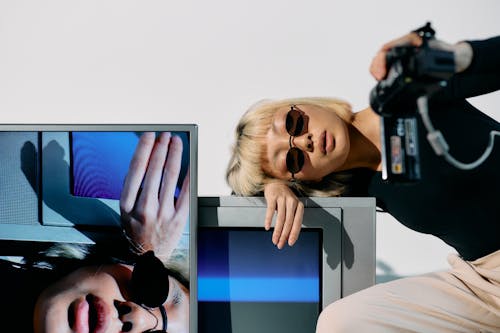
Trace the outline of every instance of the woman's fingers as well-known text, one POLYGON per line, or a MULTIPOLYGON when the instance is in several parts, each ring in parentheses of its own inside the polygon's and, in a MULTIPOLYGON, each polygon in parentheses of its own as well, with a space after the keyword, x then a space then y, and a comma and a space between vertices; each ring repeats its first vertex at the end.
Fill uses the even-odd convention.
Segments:
POLYGON ((401 37, 393 40, 383 45, 379 52, 375 56, 372 61, 370 65, 370 72, 374 78, 378 81, 382 80, 386 76, 387 72, 386 65, 386 60, 387 52, 391 49, 398 46, 420 46, 422 43, 422 38, 416 33, 412 32, 401 37))
POLYGON ((182 140, 177 136, 173 136, 170 141, 168 156, 165 166, 163 174, 163 179, 160 192, 159 198, 162 209, 172 209, 173 207, 175 192, 181 168, 183 147, 182 140))
POLYGON ((375 56, 372 61, 370 67, 370 72, 374 78, 378 81, 382 80, 385 77, 387 69, 386 68, 386 51, 379 51, 375 56))
POLYGON ((403 36, 393 40, 383 45, 381 50, 386 51, 387 51, 394 47, 399 46, 420 46, 422 43, 422 39, 417 33, 413 32, 410 33, 403 36))
POLYGON ((189 204, 190 200, 189 196, 190 186, 190 174, 189 169, 184 179, 182 188, 175 207, 177 214, 180 218, 182 222, 186 222, 189 214, 189 204))
POLYGON ((297 240, 298 240, 301 229, 303 219, 304 211, 304 204, 301 202, 299 202, 296 209, 294 217, 293 224, 290 234, 288 238, 288 244, 289 246, 293 246, 297 240))
POLYGON ((144 180, 143 189, 138 201, 138 205, 147 212, 153 213, 158 204, 158 200, 160 185, 166 157, 168 153, 171 135, 168 131, 160 134, 156 142, 149 159, 149 162, 144 180))
POLYGON ((280 239, 281 235, 285 222, 286 214, 286 202, 285 198, 281 197, 277 199, 277 209, 276 220, 273 234, 272 239, 273 245, 277 245, 280 239))
POLYGON ((294 219, 295 219, 296 210, 298 205, 297 201, 292 198, 288 198, 288 200, 286 200, 286 209, 284 225, 278 242, 277 246, 280 250, 286 244, 292 228, 294 219))
MULTIPOLYGON (((162 204, 160 214, 159 223, 158 227, 160 231, 159 239, 159 243, 156 249, 155 253, 161 260, 167 260, 177 246, 182 237, 182 234, 188 220, 189 214, 189 206, 190 200, 189 195, 190 177, 188 171, 184 179, 182 188, 175 205, 175 209, 173 209, 173 202, 162 204), (172 206, 171 209, 162 205, 172 206)), ((172 193, 172 202, 174 197, 172 193)))
POLYGON ((277 210, 277 202, 275 197, 268 198, 266 195, 267 206, 265 220, 265 230, 270 230, 272 223, 272 219, 276 210, 277 210))
POLYGON ((120 200, 120 208, 123 213, 130 213, 134 208, 143 178, 146 172, 150 155, 155 143, 155 134, 151 132, 143 134, 139 140, 139 141, 130 163, 129 170, 125 179, 123 190, 122 189, 120 200))

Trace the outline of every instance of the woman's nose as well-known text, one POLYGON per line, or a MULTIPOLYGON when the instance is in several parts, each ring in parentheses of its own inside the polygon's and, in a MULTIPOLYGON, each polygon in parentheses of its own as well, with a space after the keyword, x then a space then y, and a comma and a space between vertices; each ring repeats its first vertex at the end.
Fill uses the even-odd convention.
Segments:
POLYGON ((141 306, 135 303, 127 301, 128 302, 120 302, 116 301, 115 306, 118 311, 119 318, 123 324, 122 327, 121 332, 137 333, 141 333, 146 331, 155 330, 161 330, 161 321, 156 313, 156 309, 148 309, 141 306))
POLYGON ((312 138, 312 134, 308 133, 304 133, 306 134, 292 138, 292 146, 296 146, 298 148, 302 150, 312 152, 314 148, 312 138))

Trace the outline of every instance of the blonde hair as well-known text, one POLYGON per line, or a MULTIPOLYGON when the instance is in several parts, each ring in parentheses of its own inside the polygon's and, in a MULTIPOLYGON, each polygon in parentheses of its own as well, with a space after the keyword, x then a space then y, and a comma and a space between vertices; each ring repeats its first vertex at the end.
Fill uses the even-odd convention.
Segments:
MULTIPOLYGON (((273 177, 263 170, 263 157, 266 152, 265 138, 277 109, 292 105, 313 105, 323 107, 334 112, 350 125, 354 116, 350 106, 347 102, 333 98, 309 97, 278 100, 263 100, 251 106, 247 112, 241 118, 236 128, 235 137, 235 142, 232 148, 231 158, 226 173, 226 179, 234 194, 244 196, 260 195, 263 191, 265 184, 278 181, 273 177)), ((301 194, 308 196, 339 196, 345 189, 345 183, 350 177, 350 172, 342 172, 329 175, 325 177, 319 182, 294 180, 295 181, 282 181, 301 194)))

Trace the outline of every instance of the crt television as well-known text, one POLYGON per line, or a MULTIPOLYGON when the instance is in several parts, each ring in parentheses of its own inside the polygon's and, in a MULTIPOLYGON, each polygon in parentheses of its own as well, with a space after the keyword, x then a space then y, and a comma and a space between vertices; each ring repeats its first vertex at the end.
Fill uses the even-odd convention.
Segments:
MULTIPOLYGON (((197 210, 197 126, 173 124, 137 125, 13 125, 0 125, 0 206, 0 257, 14 260, 34 249, 43 248, 42 244, 67 243, 79 244, 112 243, 119 238, 123 238, 120 215, 120 197, 129 168, 140 138, 146 131, 158 138, 164 131, 180 138, 183 144, 180 166, 181 170, 173 194, 173 199, 176 203, 186 175, 191 176, 188 191, 188 217, 176 249, 189 276, 196 274, 195 245, 197 210)), ((190 327, 195 327, 196 299, 190 294, 190 327)), ((196 279, 188 277, 190 290, 195 290, 196 279)), ((144 186, 144 180, 137 192, 139 196, 144 186)))
POLYGON ((318 316, 322 309, 333 301, 375 284, 375 200, 371 198, 302 198, 305 208, 302 231, 294 247, 285 246, 281 251, 271 243, 272 231, 265 231, 263 225, 266 212, 265 198, 259 197, 231 197, 209 197, 199 198, 199 215, 197 237, 197 268, 198 332, 242 333, 259 331, 264 333, 287 332, 314 332, 318 316))

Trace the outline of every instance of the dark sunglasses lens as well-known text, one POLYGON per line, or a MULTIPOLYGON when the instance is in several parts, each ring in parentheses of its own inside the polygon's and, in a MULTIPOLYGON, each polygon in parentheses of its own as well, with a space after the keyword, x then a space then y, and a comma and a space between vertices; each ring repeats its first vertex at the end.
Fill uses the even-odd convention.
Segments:
POLYGON ((288 152, 286 158, 286 163, 288 171, 289 171, 293 174, 299 172, 302 168, 304 164, 304 155, 303 151, 295 147, 292 147, 288 152))
POLYGON ((298 136, 303 133, 304 127, 304 118, 302 114, 298 111, 294 109, 292 109, 287 113, 286 120, 286 128, 289 135, 294 136, 298 136))
POLYGON ((132 273, 131 284, 132 294, 134 302, 145 305, 149 307, 157 307, 162 305, 166 301, 169 291, 168 271, 160 260, 155 256, 153 251, 149 251, 138 258, 135 265, 132 273))

